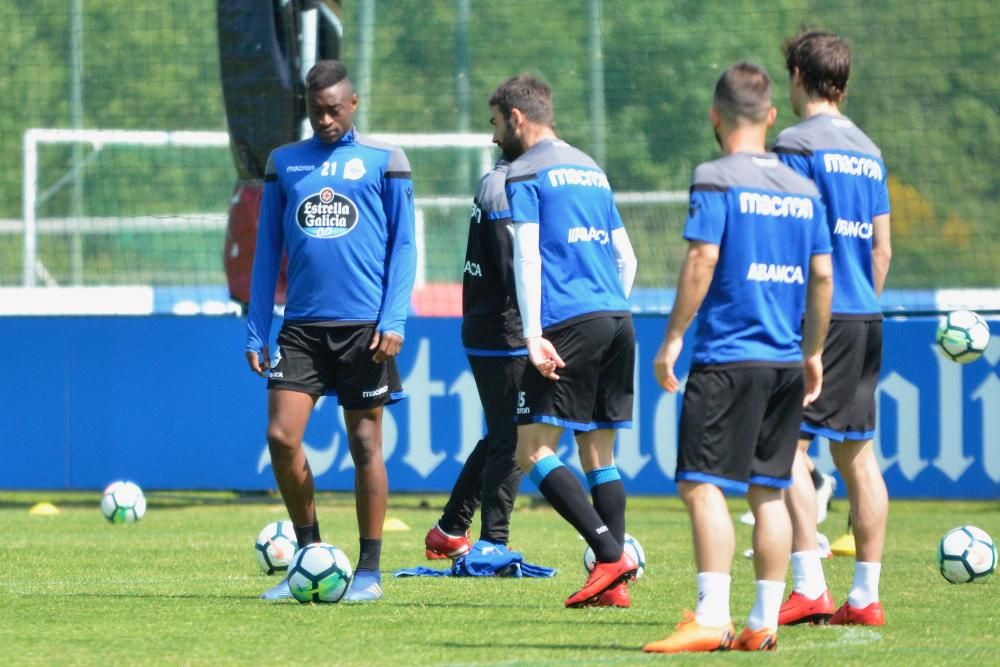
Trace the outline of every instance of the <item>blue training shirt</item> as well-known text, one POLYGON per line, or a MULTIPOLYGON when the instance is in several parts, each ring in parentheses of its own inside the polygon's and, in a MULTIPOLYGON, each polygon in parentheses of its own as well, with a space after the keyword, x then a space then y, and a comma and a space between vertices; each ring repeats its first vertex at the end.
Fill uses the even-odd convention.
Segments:
POLYGON ((885 166, 879 148, 849 119, 843 116, 819 114, 781 132, 773 146, 780 159, 796 171, 816 183, 825 204, 833 248, 834 287, 831 316, 855 316, 881 318, 881 310, 875 290, 872 262, 873 218, 890 212, 885 166))
POLYGON ((774 154, 736 153, 698 166, 693 174, 689 211, 684 230, 685 239, 715 244, 721 248, 712 281, 698 314, 692 363, 700 365, 752 362, 784 364, 801 362, 801 326, 804 313, 811 255, 832 252, 824 209, 815 185, 780 162, 774 154))
POLYGON ((612 231, 623 226, 607 176, 588 155, 558 139, 545 139, 537 143, 511 163, 506 182, 506 192, 513 223, 538 223, 541 264, 541 325, 543 330, 602 315, 629 314, 629 306, 620 281, 611 238, 612 231))
POLYGON ((283 146, 271 152, 267 163, 253 268, 246 349, 258 352, 267 344, 273 313, 273 297, 283 251, 288 252, 286 321, 376 324, 378 331, 403 334, 415 273, 413 193, 409 162, 401 149, 365 138, 353 130, 331 145, 315 137, 283 146))

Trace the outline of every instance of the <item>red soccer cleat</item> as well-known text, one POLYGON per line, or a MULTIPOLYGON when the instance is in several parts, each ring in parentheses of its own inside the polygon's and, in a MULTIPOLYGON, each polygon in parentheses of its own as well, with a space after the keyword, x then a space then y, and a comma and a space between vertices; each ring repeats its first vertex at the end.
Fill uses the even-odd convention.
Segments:
POLYGON ((762 628, 756 631, 752 631, 749 627, 745 627, 741 633, 736 639, 733 644, 733 650, 746 651, 774 651, 777 646, 777 640, 776 631, 768 628, 762 628))
POLYGON ((425 537, 425 555, 429 560, 446 559, 444 558, 456 559, 470 551, 471 545, 467 534, 460 536, 451 536, 441 530, 439 525, 435 524, 425 537))
POLYGON ((618 584, 608 589, 599 595, 593 606, 598 607, 606 607, 629 608, 631 603, 630 593, 627 582, 623 581, 618 584))
POLYGON ((788 599, 780 606, 778 621, 778 625, 794 625, 804 623, 826 625, 834 613, 835 607, 830 593, 827 589, 817 598, 811 599, 795 591, 791 593, 788 599))
POLYGON ((833 614, 829 624, 836 625, 857 625, 880 626, 885 625, 885 621, 884 610, 880 602, 874 602, 863 608, 852 607, 847 601, 833 614))
POLYGON ((566 607, 578 607, 589 606, 596 602, 602 593, 620 583, 634 577, 638 569, 638 565, 624 550, 619 560, 611 563, 597 562, 591 571, 585 584, 581 589, 569 597, 564 603, 566 607))
POLYGON ((689 610, 685 610, 683 620, 677 624, 675 632, 664 639, 648 643, 642 648, 645 652, 668 653, 728 651, 733 648, 733 639, 734 631, 731 623, 724 626, 703 626, 697 623, 694 613, 689 610))

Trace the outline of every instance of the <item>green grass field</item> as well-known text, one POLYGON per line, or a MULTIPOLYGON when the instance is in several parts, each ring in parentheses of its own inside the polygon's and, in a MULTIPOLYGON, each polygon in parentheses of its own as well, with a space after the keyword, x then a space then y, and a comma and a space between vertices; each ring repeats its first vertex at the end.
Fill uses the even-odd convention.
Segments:
MULTIPOLYGON (((790 665, 927 665, 1000 663, 1000 615, 997 608, 998 575, 980 585, 949 585, 936 571, 936 541, 951 527, 970 523, 1000 537, 1000 502, 893 502, 881 592, 889 623, 885 628, 799 627, 781 629, 777 654, 645 655, 640 646, 665 635, 696 598, 688 518, 677 498, 629 498, 628 528, 644 545, 648 563, 646 576, 633 586, 633 608, 565 610, 561 601, 582 584, 582 540, 549 508, 522 496, 512 523, 512 544, 531 562, 559 568, 557 576, 549 580, 384 578, 387 599, 375 605, 301 605, 295 602, 265 603, 256 596, 277 579, 259 574, 251 543, 265 523, 285 517, 282 504, 272 496, 242 500, 230 494, 151 493, 147 516, 135 526, 111 526, 100 516, 97 493, 49 494, 0 492, 0 660, 5 664, 245 664, 304 663, 342 665, 595 665, 744 663, 757 660, 790 665), (28 508, 41 499, 57 503, 62 513, 49 517, 29 516, 28 508)), ((383 554, 384 571, 423 564, 423 537, 444 504, 442 496, 398 495, 391 499, 389 515, 411 526, 408 531, 386 533, 383 554)), ((358 553, 352 496, 324 493, 319 510, 324 539, 344 548, 353 561, 358 553)), ((734 567, 732 612, 739 631, 753 596, 752 563, 738 555, 734 567)), ((826 562, 827 577, 837 603, 844 599, 852 577, 852 560, 840 557, 826 562)), ((833 539, 845 525, 846 501, 839 498, 823 528, 833 539)), ((749 547, 751 529, 737 525, 738 550, 749 547)), ((741 501, 730 504, 735 517, 744 509, 741 501)))

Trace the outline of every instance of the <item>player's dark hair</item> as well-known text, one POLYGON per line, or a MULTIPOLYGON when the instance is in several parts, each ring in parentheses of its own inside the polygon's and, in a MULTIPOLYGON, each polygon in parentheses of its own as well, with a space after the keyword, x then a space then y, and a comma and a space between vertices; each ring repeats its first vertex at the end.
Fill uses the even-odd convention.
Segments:
POLYGON ((554 118, 552 102, 552 90, 546 83, 537 77, 527 74, 522 74, 509 79, 499 86, 489 98, 489 105, 498 107, 506 121, 510 119, 512 109, 516 108, 520 110, 528 120, 550 127, 554 127, 554 118))
POLYGON ((728 67, 717 81, 714 92, 713 105, 722 118, 731 123, 735 123, 742 119, 757 123, 765 120, 772 106, 771 80, 766 71, 758 65, 746 61, 742 61, 728 67))
POLYGON ((805 90, 811 96, 818 97, 835 102, 840 102, 845 96, 851 68, 851 51, 846 42, 834 33, 816 30, 808 30, 786 40, 782 48, 790 77, 798 69, 805 90))
POLYGON ((306 76, 306 80, 307 90, 311 93, 331 87, 349 78, 347 69, 345 65, 339 61, 333 60, 320 60, 310 69, 306 76))

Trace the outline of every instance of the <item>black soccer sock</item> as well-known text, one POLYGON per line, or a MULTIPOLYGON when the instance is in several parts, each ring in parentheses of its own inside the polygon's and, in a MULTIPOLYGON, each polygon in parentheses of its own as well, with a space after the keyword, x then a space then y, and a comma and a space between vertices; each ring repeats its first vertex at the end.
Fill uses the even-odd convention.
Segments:
POLYGON ((822 473, 817 469, 819 468, 814 467, 811 472, 810 475, 815 488, 818 489, 825 483, 822 473))
POLYGON ((583 488, 579 481, 574 475, 556 456, 552 455, 537 462, 529 474, 531 478, 546 499, 558 513, 572 525, 593 549, 597 562, 615 562, 622 556, 622 546, 614 537, 611 532, 587 498, 583 488))
POLYGON ((300 526, 292 524, 293 526, 299 548, 301 548, 310 544, 321 541, 319 526, 318 521, 314 521, 314 523, 300 526))
POLYGON ((610 466, 591 470, 586 475, 595 509, 607 526, 616 541, 624 546, 625 526, 626 492, 617 467, 610 466))
POLYGON ((382 543, 381 539, 360 538, 360 555, 356 571, 366 571, 379 572, 380 568, 380 556, 382 543))

